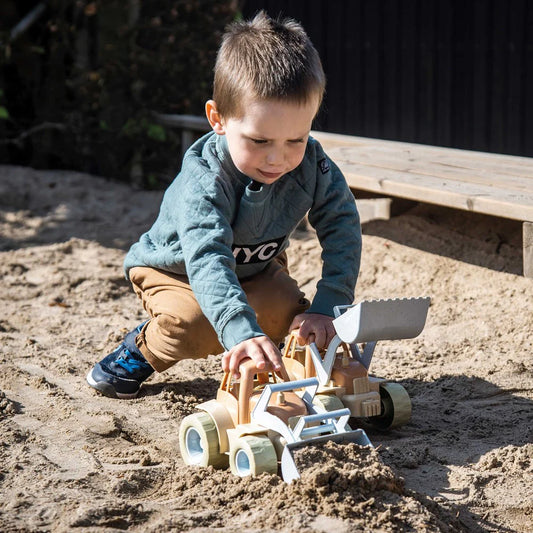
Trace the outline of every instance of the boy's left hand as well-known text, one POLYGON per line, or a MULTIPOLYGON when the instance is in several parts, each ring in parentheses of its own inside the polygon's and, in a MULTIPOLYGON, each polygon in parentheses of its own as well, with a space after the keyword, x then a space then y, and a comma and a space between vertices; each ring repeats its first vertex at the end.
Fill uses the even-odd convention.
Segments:
POLYGON ((304 313, 296 315, 290 327, 290 331, 297 330, 297 342, 301 345, 309 344, 314 341, 319 349, 325 349, 336 334, 333 324, 333 318, 325 315, 314 313, 304 313))

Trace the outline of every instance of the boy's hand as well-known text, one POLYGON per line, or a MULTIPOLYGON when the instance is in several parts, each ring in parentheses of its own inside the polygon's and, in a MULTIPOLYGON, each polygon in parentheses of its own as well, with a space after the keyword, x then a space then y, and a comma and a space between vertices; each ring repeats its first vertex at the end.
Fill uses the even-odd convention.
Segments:
POLYGON ((325 349, 336 334, 333 324, 333 318, 325 315, 314 313, 302 313, 295 317, 290 327, 290 331, 297 330, 297 342, 301 345, 309 344, 314 341, 319 349, 325 349))
POLYGON ((261 336, 248 339, 238 344, 223 354, 222 361, 222 367, 225 372, 231 372, 236 378, 240 378, 239 367, 242 361, 248 358, 254 360, 259 371, 264 368, 267 360, 271 363, 274 370, 279 371, 282 367, 281 353, 275 344, 266 336, 261 336))

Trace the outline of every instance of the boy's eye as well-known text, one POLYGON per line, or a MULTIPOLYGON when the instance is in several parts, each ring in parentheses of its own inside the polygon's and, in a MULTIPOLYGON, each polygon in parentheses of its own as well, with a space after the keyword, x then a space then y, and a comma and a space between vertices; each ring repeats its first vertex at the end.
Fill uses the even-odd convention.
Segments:
MULTIPOLYGON (((254 144, 266 144, 270 141, 269 140, 263 139, 249 138, 249 141, 253 143, 254 144)), ((306 142, 306 139, 302 138, 297 138, 299 139, 293 139, 288 141, 288 143, 293 144, 300 144, 306 142)))

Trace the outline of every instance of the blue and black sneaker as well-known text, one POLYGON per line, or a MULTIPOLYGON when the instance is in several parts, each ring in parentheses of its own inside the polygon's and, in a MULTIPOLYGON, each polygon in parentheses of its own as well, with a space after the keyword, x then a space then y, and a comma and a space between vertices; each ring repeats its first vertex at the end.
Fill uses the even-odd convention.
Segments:
POLYGON ((123 342, 111 353, 94 366, 87 376, 87 383, 106 396, 123 399, 136 398, 142 383, 155 371, 136 346, 135 339, 144 325, 144 322, 126 335, 123 342))

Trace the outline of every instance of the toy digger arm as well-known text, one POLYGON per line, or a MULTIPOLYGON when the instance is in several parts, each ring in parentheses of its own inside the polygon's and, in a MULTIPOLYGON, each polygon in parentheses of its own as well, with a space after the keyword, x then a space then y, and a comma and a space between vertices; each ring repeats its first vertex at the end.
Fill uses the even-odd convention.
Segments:
POLYGON ((353 354, 368 370, 374 349, 378 340, 390 340, 414 338, 420 334, 424 327, 430 302, 430 297, 419 298, 364 301, 356 305, 334 307, 334 312, 336 317, 333 322, 337 334, 330 343, 323 360, 314 342, 309 345, 309 349, 320 385, 325 386, 329 381, 338 346, 343 342, 351 345, 353 354), (357 347, 356 343, 367 343, 362 354, 357 347))
POLYGON ((316 372, 318 380, 321 386, 325 386, 329 381, 332 369, 335 359, 336 352, 338 347, 342 342, 339 336, 337 334, 330 343, 323 360, 315 343, 311 343, 308 347, 316 372))

